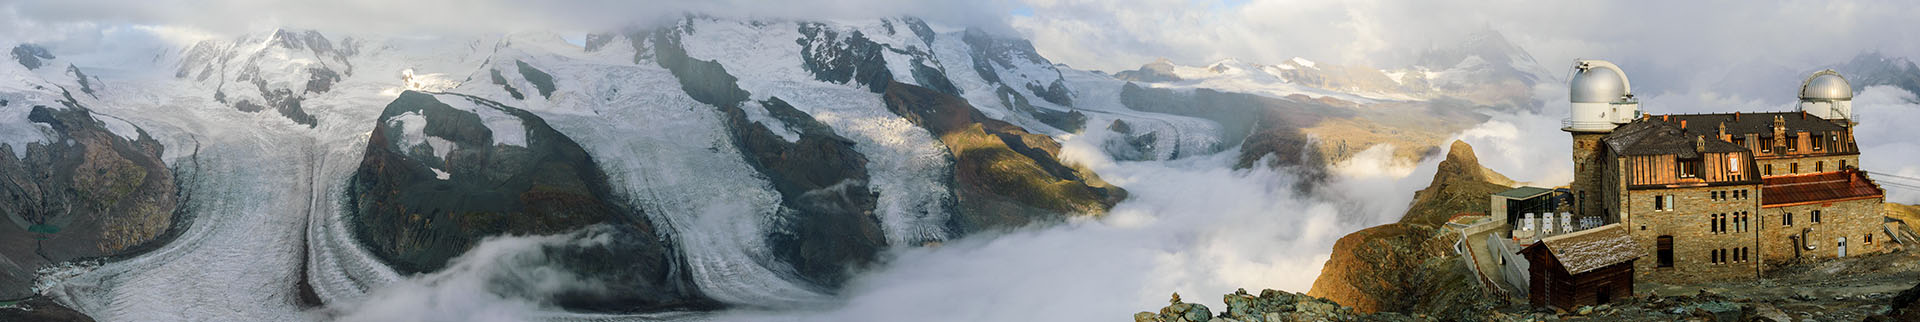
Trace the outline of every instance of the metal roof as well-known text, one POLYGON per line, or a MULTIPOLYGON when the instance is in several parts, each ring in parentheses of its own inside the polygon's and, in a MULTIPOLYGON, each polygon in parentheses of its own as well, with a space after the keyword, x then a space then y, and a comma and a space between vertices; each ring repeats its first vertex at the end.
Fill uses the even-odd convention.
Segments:
POLYGON ((1497 193, 1495 195, 1513 199, 1531 199, 1552 192, 1553 190, 1544 188, 1524 186, 1497 193))
POLYGON ((1770 112, 1768 113, 1732 113, 1710 114, 1684 114, 1657 116, 1654 118, 1666 118, 1667 122, 1677 124, 1685 122, 1689 131, 1717 134, 1719 125, 1725 124, 1727 133, 1735 135, 1758 134, 1762 137, 1772 137, 1773 127, 1776 117, 1784 121, 1786 132, 1821 132, 1842 131, 1846 129, 1835 122, 1814 115, 1802 112, 1770 112))
POLYGON ((1611 150, 1620 155, 1675 155, 1680 158, 1699 158, 1705 153, 1747 152, 1746 148, 1718 139, 1716 135, 1690 130, 1684 130, 1674 123, 1663 120, 1658 117, 1648 117, 1639 119, 1615 129, 1603 141, 1611 150))
POLYGON ((1849 82, 1837 72, 1828 69, 1815 73, 1803 82, 1800 98, 1804 100, 1852 100, 1853 92, 1849 82))
POLYGON ((1778 207, 1817 202, 1846 200, 1884 196, 1884 191, 1875 184, 1861 172, 1854 169, 1836 172, 1770 177, 1763 178, 1762 191, 1762 207, 1778 207))

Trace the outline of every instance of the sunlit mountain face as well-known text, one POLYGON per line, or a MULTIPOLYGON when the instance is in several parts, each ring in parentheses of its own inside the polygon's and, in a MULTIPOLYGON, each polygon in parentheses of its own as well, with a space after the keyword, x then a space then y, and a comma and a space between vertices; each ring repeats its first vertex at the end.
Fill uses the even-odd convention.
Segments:
MULTIPOLYGON (((1573 58, 1611 58, 1633 76, 1642 109, 1651 114, 1791 111, 1804 76, 1830 68, 1852 81, 1860 167, 1883 183, 1887 226, 1875 241, 1899 248, 1913 242, 1906 203, 1920 202, 1916 141, 1899 126, 1920 116, 1911 44, 1863 45, 1898 33, 1817 30, 1823 51, 1797 49, 1734 57, 1724 49, 1678 51, 1679 38, 1740 35, 1725 26, 1645 39, 1555 27, 1587 20, 1528 11, 1445 16, 1477 5, 1224 3, 1107 5, 1030 2, 981 3, 848 1, 516 5, 483 3, 327 4, 202 2, 195 13, 143 3, 0 3, 0 49, 0 216, 0 321, 655 321, 760 320, 881 321, 1277 319, 1545 319, 1522 296, 1481 281, 1456 219, 1489 212, 1487 196, 1518 186, 1564 187, 1576 174, 1564 125, 1573 58)), ((1852 261, 1814 261, 1784 271, 1860 276, 1841 286, 1775 294, 1736 284, 1721 298, 1691 296, 1651 310, 1592 313, 1603 319, 1659 318, 1674 308, 1719 315, 1702 304, 1806 296, 1804 308, 1772 303, 1783 314, 1873 304, 1885 311, 1836 310, 1812 319, 1903 318, 1897 298, 1920 268, 1903 250, 1852 261)), ((1637 294, 1695 294, 1689 284, 1636 288, 1637 294)), ((1769 278, 1798 286, 1818 275, 1769 278)), ((1865 28, 1888 23, 1869 15, 1853 22, 1865 28)), ((1677 26, 1642 26, 1640 36, 1677 26)), ((1707 40, 1701 46, 1748 46, 1707 40)))

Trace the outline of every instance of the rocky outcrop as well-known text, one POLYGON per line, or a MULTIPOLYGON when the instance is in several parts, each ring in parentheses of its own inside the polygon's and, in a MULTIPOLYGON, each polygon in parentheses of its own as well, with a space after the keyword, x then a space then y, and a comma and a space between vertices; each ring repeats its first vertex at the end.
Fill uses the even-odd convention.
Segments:
MULTIPOLYGON (((996 85, 995 94, 1001 105, 1013 111, 1025 114, 1042 123, 1065 132, 1077 132, 1085 127, 1086 117, 1083 113, 1071 109, 1074 94, 1067 86, 1058 68, 1035 51, 1030 42, 1020 39, 998 37, 977 29, 968 29, 961 35, 968 48, 974 71, 989 84, 996 85), (1037 107, 1028 98, 1029 94, 1068 111, 1037 107)), ((941 90, 949 94, 959 95, 955 92, 941 90)))
POLYGON ((1888 309, 1885 313, 1867 318, 1867 321, 1920 321, 1920 284, 1916 284, 1915 286, 1907 290, 1901 292, 1891 300, 1888 309))
POLYGON ((42 66, 42 61, 57 58, 43 47, 32 44, 21 44, 11 49, 10 54, 16 61, 25 67, 30 70, 37 69, 42 66))
POLYGON ((550 250, 563 269, 598 278, 616 292, 567 296, 555 301, 566 307, 611 311, 644 310, 708 305, 688 279, 673 246, 641 212, 615 202, 603 172, 577 143, 548 126, 541 117, 487 100, 456 94, 430 94, 408 91, 386 107, 372 133, 359 170, 350 179, 349 203, 354 236, 395 269, 407 273, 436 271, 486 237, 501 235, 548 235, 576 231, 593 226, 608 226, 610 243, 550 250))
POLYGON ((1320 321, 1416 321, 1412 317, 1396 313, 1364 313, 1329 300, 1303 294, 1267 289, 1260 292, 1258 296, 1248 293, 1244 288, 1222 296, 1227 309, 1215 315, 1204 305, 1182 302, 1178 294, 1174 294, 1170 305, 1157 312, 1139 312, 1134 315, 1134 322, 1197 322, 1220 321, 1245 322, 1320 321))
POLYGON ((1480 165, 1471 145, 1456 140, 1451 145, 1445 159, 1438 164, 1436 173, 1429 186, 1416 192, 1411 206, 1406 214, 1401 218, 1401 222, 1438 227, 1454 215, 1465 213, 1485 214, 1489 212, 1488 196, 1507 190, 1512 181, 1504 176, 1480 165))
POLYGON ((1354 307, 1363 312, 1395 312, 1433 316, 1446 320, 1474 317, 1473 313, 1499 304, 1497 296, 1476 280, 1460 255, 1453 253, 1452 248, 1459 236, 1448 233, 1441 225, 1453 214, 1477 210, 1485 214, 1487 196, 1505 188, 1486 181, 1494 177, 1477 164, 1470 146, 1457 141, 1430 186, 1416 193, 1414 204, 1400 222, 1367 228, 1344 236, 1336 242, 1330 258, 1308 293, 1354 307))
POLYGON ((0 225, 0 300, 28 297, 35 270, 54 263, 135 253, 159 244, 178 223, 176 212, 180 195, 173 171, 160 159, 165 147, 137 127, 122 123, 138 137, 124 137, 112 131, 108 122, 125 122, 117 120, 103 120, 64 91, 58 107, 31 105, 27 119, 37 126, 45 126, 52 144, 32 143, 24 147, 0 146, 0 214, 7 222, 0 225), (25 149, 23 158, 16 158, 13 149, 25 149))
POLYGON ((27 300, 5 305, 0 305, 0 321, 26 321, 49 322, 94 322, 94 319, 82 313, 61 305, 44 297, 36 297, 27 300))
POLYGON ((1013 228, 1041 222, 1058 222, 1073 214, 1102 214, 1126 197, 1126 191, 1107 184, 1090 171, 1063 164, 1058 158, 1061 146, 1050 137, 1031 133, 1017 126, 986 117, 961 98, 922 87, 897 82, 889 86, 883 97, 889 110, 928 130, 948 147, 955 160, 953 189, 960 208, 958 214, 951 219, 955 230, 961 232, 1013 228))

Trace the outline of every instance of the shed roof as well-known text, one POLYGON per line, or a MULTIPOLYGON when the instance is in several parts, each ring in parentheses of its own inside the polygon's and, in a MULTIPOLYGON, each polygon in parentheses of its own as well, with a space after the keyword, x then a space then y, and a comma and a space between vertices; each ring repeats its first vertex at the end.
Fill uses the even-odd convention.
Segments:
POLYGON ((1642 247, 1633 240, 1626 228, 1618 224, 1610 224, 1590 229, 1546 238, 1528 247, 1524 251, 1543 246, 1559 261, 1569 274, 1580 274, 1604 267, 1626 262, 1639 258, 1643 255, 1642 247))
POLYGON ((1812 202, 1845 200, 1884 196, 1884 191, 1858 170, 1845 170, 1835 172, 1769 177, 1763 178, 1762 191, 1762 207, 1785 206, 1812 202))
POLYGON ((1552 192, 1551 189, 1527 186, 1523 186, 1494 194, 1496 195, 1513 199, 1529 199, 1543 195, 1552 192))

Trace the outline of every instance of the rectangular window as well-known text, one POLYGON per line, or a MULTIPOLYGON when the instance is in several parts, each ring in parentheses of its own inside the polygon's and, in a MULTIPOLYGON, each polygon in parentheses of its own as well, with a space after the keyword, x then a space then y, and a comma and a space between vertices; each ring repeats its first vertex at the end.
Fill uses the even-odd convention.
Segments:
POLYGON ((1843 170, 1847 169, 1847 160, 1839 160, 1838 163, 1838 169, 1843 170))
POLYGON ((1767 164, 1765 165, 1764 166, 1763 175, 1769 176, 1773 175, 1773 165, 1771 164, 1767 164))
POLYGON ((1657 236, 1656 249, 1658 267, 1673 267, 1673 236, 1657 236))
POLYGON ((1799 172, 1798 163, 1796 162, 1792 162, 1794 163, 1790 163, 1790 173, 1794 174, 1798 174, 1799 172))
POLYGON ((1658 211, 1662 211, 1666 209, 1666 205, 1664 196, 1659 196, 1654 196, 1653 210, 1658 211))
POLYGON ((1874 234, 1870 233, 1866 235, 1865 234, 1864 240, 1865 244, 1869 244, 1869 245, 1873 243, 1873 235, 1874 234))
POLYGON ((1820 223, 1822 220, 1821 216, 1822 214, 1820 210, 1814 210, 1810 212, 1811 219, 1810 217, 1812 223, 1820 223))
POLYGON ((1702 162, 1698 160, 1679 160, 1677 168, 1678 173, 1678 177, 1685 178, 1691 178, 1698 177, 1701 171, 1702 166, 1702 162))
POLYGON ((1751 148, 1746 144, 1746 140, 1743 134, 1740 136, 1735 136, 1732 141, 1733 144, 1739 146, 1743 148, 1751 148))
POLYGON ((1816 166, 1814 172, 1824 172, 1824 161, 1816 161, 1816 166))
POLYGON ((1793 218, 1793 214, 1789 212, 1790 213, 1783 213, 1783 219, 1782 224, 1785 226, 1792 226, 1793 218))

